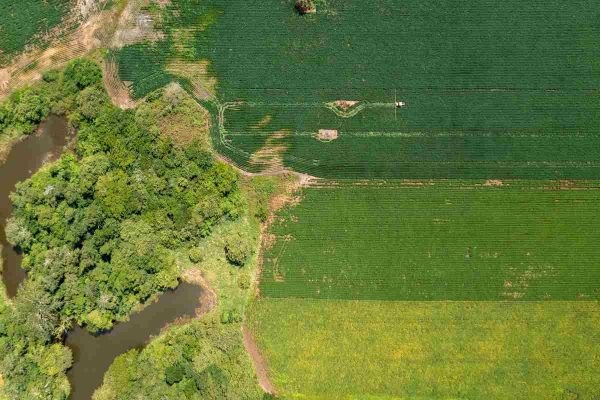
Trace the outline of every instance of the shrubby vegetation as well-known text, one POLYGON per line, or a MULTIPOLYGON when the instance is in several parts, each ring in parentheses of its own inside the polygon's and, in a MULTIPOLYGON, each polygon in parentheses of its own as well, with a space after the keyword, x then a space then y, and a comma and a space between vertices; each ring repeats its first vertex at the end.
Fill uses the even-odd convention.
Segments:
MULTIPOLYGON (((77 253, 64 246, 53 246, 47 249, 47 261, 39 279, 29 279, 21 286, 18 295, 9 302, 3 292, 0 301, 0 370, 3 383, 0 387, 0 399, 66 399, 70 391, 69 383, 64 373, 72 363, 71 351, 56 341, 68 326, 59 316, 65 301, 57 295, 58 283, 66 275, 59 269, 72 263, 77 253)), ((7 144, 19 136, 33 132, 39 123, 51 113, 75 115, 78 105, 87 106, 81 95, 82 90, 100 90, 99 67, 89 60, 80 60, 69 66, 74 75, 69 76, 59 71, 52 71, 45 74, 42 81, 34 86, 25 88, 13 93, 8 100, 0 104, 0 150, 5 149, 7 144)), ((7 227, 7 234, 12 241, 34 246, 39 239, 14 219, 7 227)), ((64 221, 60 215, 54 215, 55 221, 64 221)), ((26 202, 26 198, 20 195, 21 201, 26 202)), ((42 266, 41 257, 37 262, 42 266)), ((74 162, 74 156, 68 156, 74 162)), ((67 225, 62 224, 65 231, 67 225)), ((41 191, 38 196, 44 196, 41 191)))
POLYGON ((135 398, 150 400, 168 399, 173 400, 205 399, 236 400, 267 398, 258 387, 249 359, 242 344, 239 325, 223 325, 211 315, 207 318, 194 321, 188 325, 174 327, 167 333, 152 342, 143 350, 132 350, 116 359, 105 376, 103 385, 94 395, 94 400, 127 400, 135 398))
POLYGON ((102 76, 100 68, 90 60, 80 59, 69 64, 65 72, 54 70, 49 71, 44 74, 41 81, 35 85, 17 90, 10 95, 6 101, 0 103, 0 161, 5 154, 13 141, 24 135, 33 133, 41 121, 48 117, 50 113, 59 114, 68 114, 75 118, 80 114, 89 118, 95 117, 102 109, 102 105, 107 104, 107 95, 100 84, 102 76))
POLYGON ((29 284, 20 289, 24 293, 35 284, 55 301, 59 317, 50 334, 57 335, 73 322, 84 325, 92 332, 109 329, 115 320, 122 320, 139 305, 160 291, 177 286, 178 272, 171 251, 182 246, 193 246, 201 239, 209 235, 212 227, 223 218, 237 218, 241 201, 235 172, 226 165, 214 163, 210 154, 192 143, 184 149, 177 147, 168 139, 143 129, 137 121, 135 112, 121 110, 111 105, 100 87, 89 85, 102 79, 100 73, 78 59, 66 68, 62 79, 81 90, 77 98, 77 109, 69 117, 79 126, 76 154, 68 154, 19 185, 11 197, 15 210, 7 225, 7 239, 24 253, 23 266, 29 273, 29 284))
POLYGON ((48 98, 42 85, 37 87, 28 87, 17 91, 12 94, 6 102, 0 105, 0 131, 3 135, 26 134, 31 133, 34 129, 43 119, 47 117, 50 110, 48 98))
MULTIPOLYGON (((101 85, 101 72, 98 66, 88 60, 74 60, 64 70, 47 73, 39 85, 17 92, 2 106, 2 131, 32 132, 40 121, 52 112, 66 114, 73 125, 78 128, 78 139, 75 149, 19 185, 11 197, 15 210, 6 227, 7 239, 23 252, 23 265, 29 276, 11 302, 3 302, 0 311, 0 350, 3 355, 0 367, 4 381, 0 398, 65 399, 70 390, 64 372, 71 364, 70 351, 57 342, 74 322, 94 332, 110 329, 115 321, 125 320, 130 313, 161 291, 177 286, 180 273, 175 255, 182 249, 194 259, 201 259, 197 246, 221 221, 237 219, 243 203, 236 173, 228 166, 214 162, 211 154, 198 142, 179 147, 155 129, 148 129, 147 115, 134 110, 124 111, 113 106, 101 85)), ((219 376, 214 366, 208 373, 211 379, 219 376)), ((170 374, 177 378, 177 370, 170 374)))

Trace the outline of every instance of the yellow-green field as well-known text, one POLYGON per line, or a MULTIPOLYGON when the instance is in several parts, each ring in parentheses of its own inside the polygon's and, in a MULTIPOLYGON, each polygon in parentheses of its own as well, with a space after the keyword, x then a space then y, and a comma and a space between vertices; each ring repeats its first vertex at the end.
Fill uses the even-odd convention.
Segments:
POLYGON ((395 399, 509 399, 513 400, 596 399, 600 397, 600 308, 598 302, 412 302, 344 301, 300 299, 258 299, 250 311, 250 324, 268 361, 272 379, 285 398, 325 400, 346 399, 390 400, 395 399))

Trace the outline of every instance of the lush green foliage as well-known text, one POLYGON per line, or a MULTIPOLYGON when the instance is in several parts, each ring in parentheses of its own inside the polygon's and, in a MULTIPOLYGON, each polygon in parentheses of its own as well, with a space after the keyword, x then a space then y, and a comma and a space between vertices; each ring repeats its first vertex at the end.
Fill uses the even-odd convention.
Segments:
MULTIPOLYGON (((59 316, 66 302, 57 289, 66 276, 73 276, 73 270, 68 270, 76 260, 78 254, 65 246, 60 245, 50 238, 45 238, 51 246, 44 249, 45 260, 42 266, 42 254, 38 254, 37 265, 39 276, 27 280, 21 287, 17 296, 9 302, 2 295, 2 304, 0 308, 0 349, 2 356, 0 367, 4 383, 0 390, 0 398, 13 399, 17 398, 40 399, 66 399, 71 389, 64 373, 71 364, 71 351, 57 343, 52 344, 70 323, 59 316)), ((100 69, 96 64, 82 60, 76 60, 67 67, 73 74, 67 75, 59 71, 49 71, 40 83, 13 93, 8 100, 0 105, 3 116, 0 128, 2 143, 12 140, 20 135, 32 132, 40 121, 51 112, 68 113, 76 120, 81 119, 76 108, 90 109, 89 98, 84 93, 99 92, 103 101, 95 103, 95 108, 107 103, 107 96, 98 85, 100 69), (75 76, 85 80, 78 86, 75 76)), ((7 235, 28 249, 39 248, 36 236, 23 225, 19 225, 17 219, 7 225, 7 235)), ((59 225, 63 236, 69 236, 68 216, 50 211, 57 203, 51 203, 45 210, 45 215, 39 219, 52 218, 40 223, 59 225)), ((30 200, 39 203, 44 196, 52 197, 50 191, 46 193, 44 188, 30 188, 28 194, 38 199, 28 199, 21 195, 16 197, 26 203, 30 200)), ((73 156, 68 156, 61 165, 74 167, 76 162, 73 156)), ((44 183, 37 178, 37 184, 44 183)))
POLYGON ((0 299, 0 351, 2 355, 0 362, 0 370, 3 383, 0 387, 0 399, 4 400, 21 399, 55 399, 65 400, 70 392, 70 386, 64 372, 72 364, 71 350, 59 344, 50 344, 48 331, 52 329, 57 319, 52 315, 54 311, 52 301, 46 293, 38 287, 28 284, 18 297, 12 303, 6 299, 3 289, 0 299))
POLYGON ((101 70, 98 65, 88 60, 78 59, 66 66, 68 72, 63 74, 61 71, 51 70, 44 73, 42 81, 33 85, 13 92, 6 101, 0 103, 0 160, 2 160, 13 141, 24 135, 32 133, 43 119, 51 113, 58 114, 70 114, 76 123, 83 116, 89 119, 94 118, 101 110, 103 105, 108 102, 106 92, 99 86, 101 79, 101 70))
POLYGON ((149 400, 175 399, 215 399, 224 400, 263 399, 263 394, 257 385, 250 361, 242 344, 239 325, 224 325, 209 316, 200 321, 195 321, 183 326, 177 326, 153 341, 143 350, 132 350, 116 359, 105 376, 103 385, 94 395, 94 400, 126 400, 141 398, 149 400))
MULTIPOLYGON (((375 99, 365 101, 357 107, 357 114, 351 117, 339 117, 327 104, 298 102, 293 104, 279 104, 286 99, 274 96, 256 104, 230 105, 224 111, 225 121, 221 131, 214 133, 218 149, 245 168, 258 171, 266 166, 256 158, 260 151, 274 151, 280 147, 279 155, 287 166, 310 175, 332 178, 496 178, 503 179, 516 178, 549 179, 566 177, 579 178, 595 178, 600 176, 600 166, 595 161, 598 157, 600 120, 590 117, 600 105, 600 99, 573 93, 534 91, 518 96, 510 92, 424 93, 416 91, 403 91, 402 98, 409 106, 395 111, 393 106, 394 92, 380 90, 375 99), (339 138, 329 142, 318 141, 315 136, 319 129, 337 129, 339 138), (535 112, 531 112, 531 104, 536 104, 535 112)), ((366 100, 358 93, 354 99, 366 100)))
POLYGON ((10 96, 8 100, 0 105, 0 135, 21 134, 26 134, 31 133, 37 124, 47 117, 50 110, 48 99, 44 92, 43 87, 29 87, 15 92, 10 96))
POLYGON ((16 54, 24 49, 26 45, 34 44, 41 34, 42 36, 58 24, 59 24, 74 2, 73 0, 47 0, 43 1, 35 0, 21 0, 17 2, 12 0, 0 0, 0 7, 1 11, 0 16, 0 65, 10 57, 16 54))
MULTIPOLYGON (((20 184, 11 196, 15 211, 7 223, 6 231, 8 240, 23 252, 23 267, 28 270, 28 277, 10 303, 3 301, 0 311, 0 346, 3 356, 0 364, 4 385, 0 392, 5 398, 66 399, 70 391, 64 372, 71 364, 70 351, 56 342, 73 323, 84 325, 92 332, 110 329, 116 320, 125 320, 130 313, 163 290, 176 287, 181 273, 177 257, 199 247, 208 235, 224 221, 237 219, 243 203, 237 175, 230 167, 214 161, 211 155, 198 142, 178 147, 148 120, 148 109, 123 111, 113 106, 101 85, 99 66, 86 60, 74 60, 65 70, 47 73, 40 84, 15 95, 4 106, 12 115, 9 124, 25 121, 32 127, 51 111, 65 113, 79 132, 74 153, 67 153, 20 184), (38 111, 40 103, 44 105, 43 112, 38 111)), ((152 107, 164 106, 161 113, 167 116, 173 107, 155 99, 152 107)), ((224 247, 221 243, 220 250, 224 256, 224 247)))
POLYGON ((600 193, 595 182, 568 183, 536 181, 511 181, 500 187, 469 181, 396 182, 374 183, 339 182, 302 190, 300 203, 282 210, 271 229, 276 241, 265 252, 261 292, 262 296, 344 299, 413 300, 543 300, 600 299, 600 271, 596 266, 600 260, 597 226, 600 222, 600 193))
MULTIPOLYGON (((209 234, 212 226, 224 218, 237 218, 241 201, 237 186, 237 176, 230 168, 212 161, 210 154, 193 145, 184 149, 176 148, 169 140, 140 128, 134 112, 126 112, 105 103, 100 114, 90 121, 81 113, 76 152, 80 159, 68 154, 19 185, 11 198, 16 209, 7 226, 7 238, 24 252, 23 267, 29 271, 29 280, 40 284, 59 304, 61 327, 75 321, 93 331, 109 329, 113 320, 123 320, 135 307, 160 291, 177 285, 178 270, 171 251, 188 244, 193 245, 209 234)), ((81 97, 87 99, 85 90, 81 97)))
POLYGON ((303 299, 260 299, 249 314, 257 339, 269 362, 274 382, 282 391, 283 397, 321 400, 354 399, 506 399, 531 400, 564 399, 593 399, 598 393, 597 358, 600 348, 596 333, 600 322, 597 302, 418 302, 330 301, 303 299))

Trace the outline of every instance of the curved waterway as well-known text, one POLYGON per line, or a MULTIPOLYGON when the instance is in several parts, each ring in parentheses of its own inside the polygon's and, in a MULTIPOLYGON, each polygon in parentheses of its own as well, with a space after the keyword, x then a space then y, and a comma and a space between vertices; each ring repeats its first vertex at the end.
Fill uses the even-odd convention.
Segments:
POLYGON ((42 123, 36 134, 29 135, 13 146, 4 163, 0 163, 0 241, 4 266, 2 277, 8 296, 12 297, 16 294, 18 286, 25 277, 25 272, 21 267, 21 256, 6 242, 5 227, 6 219, 12 214, 12 206, 8 195, 14 191, 16 184, 30 177, 46 162, 54 160, 62 153, 71 138, 68 124, 65 118, 52 116, 42 123))
POLYGON ((133 348, 142 348, 152 336, 158 335, 163 327, 180 318, 193 317, 199 305, 199 299, 201 295, 201 288, 197 285, 186 283, 181 283, 176 290, 163 293, 156 302, 149 305, 140 312, 132 314, 129 321, 117 324, 110 332, 98 335, 92 335, 81 327, 77 327, 68 334, 65 344, 70 347, 73 352, 74 362, 67 375, 71 384, 71 400, 90 400, 95 389, 101 385, 105 373, 115 357, 133 348))
MULTIPOLYGON (((116 324, 111 331, 98 335, 93 335, 77 326, 67 334, 65 344, 73 350, 73 365, 67 374, 72 386, 71 400, 90 400, 95 389, 101 385, 104 374, 116 356, 134 348, 142 348, 152 336, 158 335, 165 326, 181 318, 194 317, 196 309, 200 307, 201 290, 200 286, 182 282, 176 290, 164 293, 154 302, 139 312, 132 314, 129 321, 116 324)), ((38 133, 27 137, 13 146, 5 162, 0 164, 0 241, 4 266, 2 277, 8 296, 13 297, 16 293, 19 285, 27 275, 21 267, 21 256, 6 242, 5 231, 5 224, 12 211, 9 195, 15 188, 16 183, 27 179, 45 163, 56 159, 64 150, 72 139, 66 119, 62 117, 52 116, 40 126, 38 133)))

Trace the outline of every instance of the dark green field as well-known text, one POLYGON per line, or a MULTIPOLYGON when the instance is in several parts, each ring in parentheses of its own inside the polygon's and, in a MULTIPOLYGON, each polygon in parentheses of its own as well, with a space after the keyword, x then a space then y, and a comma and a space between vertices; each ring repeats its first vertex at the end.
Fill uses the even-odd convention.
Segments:
POLYGON ((267 241, 260 292, 262 296, 332 299, 389 300, 600 300, 600 230, 600 188, 592 181, 567 189, 568 183, 532 182, 512 182, 499 188, 468 182, 432 181, 420 186, 396 183, 335 184, 306 188, 301 192, 302 202, 282 210, 271 229, 273 236, 267 241))
POLYGON ((0 65, 10 57, 23 50, 26 45, 33 44, 38 35, 42 35, 60 23, 62 19, 74 4, 74 0, 0 0, 0 65))
POLYGON ((317 14, 300 17, 293 9, 293 0, 175 0, 166 9, 150 8, 166 35, 163 42, 128 46, 116 54, 122 79, 131 82, 134 95, 140 97, 178 77, 166 71, 168 63, 210 61, 207 76, 217 77, 216 110, 224 110, 222 123, 213 130, 217 149, 248 170, 258 171, 278 161, 295 170, 328 178, 586 178, 600 177, 600 95, 600 23, 598 2, 578 0, 567 5, 557 0, 526 2, 516 1, 447 2, 328 0, 317 0, 317 14), (355 100, 368 107, 348 118, 339 117, 325 106, 334 100, 355 100), (338 129, 339 139, 330 143, 318 142, 314 137, 318 129, 338 129), (256 161, 257 155, 269 151, 278 146, 276 160, 256 161), (404 101, 406 106, 395 110, 393 101, 404 101), (258 128, 253 124, 270 120, 258 128))

